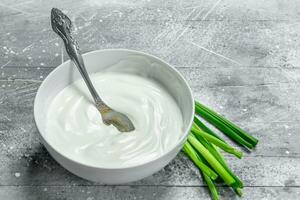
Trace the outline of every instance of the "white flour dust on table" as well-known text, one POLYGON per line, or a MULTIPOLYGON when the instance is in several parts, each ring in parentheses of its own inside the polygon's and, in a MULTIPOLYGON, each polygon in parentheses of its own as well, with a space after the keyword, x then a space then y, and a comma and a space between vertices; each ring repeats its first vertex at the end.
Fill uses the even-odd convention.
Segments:
POLYGON ((159 156, 176 145, 182 134, 182 127, 183 123, 181 111, 172 97, 161 85, 154 81, 137 75, 123 73, 109 72, 104 73, 98 73, 91 75, 91 79, 95 87, 105 102, 114 109, 127 115, 132 121, 136 129, 132 132, 124 133, 120 133, 114 126, 107 126, 103 124, 100 113, 95 107, 91 96, 83 80, 79 80, 65 88, 55 97, 47 113, 46 136, 47 141, 58 151, 62 154, 81 163, 98 167, 112 168, 127 167, 137 165, 151 160, 159 156))

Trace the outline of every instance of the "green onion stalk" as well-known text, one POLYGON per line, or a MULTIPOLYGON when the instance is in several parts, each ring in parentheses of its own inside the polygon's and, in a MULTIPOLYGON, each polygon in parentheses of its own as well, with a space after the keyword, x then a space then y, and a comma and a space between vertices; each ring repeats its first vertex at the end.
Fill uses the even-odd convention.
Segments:
POLYGON ((219 150, 220 149, 241 159, 243 155, 243 153, 230 145, 222 138, 209 128, 201 121, 199 117, 203 118, 204 120, 212 125, 231 139, 237 144, 252 150, 257 145, 258 141, 257 139, 227 119, 211 109, 196 101, 195 104, 195 113, 194 122, 187 140, 183 147, 183 151, 197 167, 200 171, 203 179, 207 185, 213 200, 218 200, 219 196, 216 185, 216 181, 221 181, 233 189, 233 190, 237 195, 242 196, 242 189, 244 185, 237 175, 232 172, 225 159, 219 150))

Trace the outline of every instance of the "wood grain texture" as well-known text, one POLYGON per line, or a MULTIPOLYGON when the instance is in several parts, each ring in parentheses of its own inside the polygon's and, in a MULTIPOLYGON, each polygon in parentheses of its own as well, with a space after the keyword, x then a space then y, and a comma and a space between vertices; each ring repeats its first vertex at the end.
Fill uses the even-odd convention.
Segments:
MULTIPOLYGON (((203 70, 187 68, 178 68, 191 85, 195 98, 205 103, 251 132, 254 136, 258 137, 262 145, 258 145, 256 150, 247 156, 254 156, 258 155, 271 156, 290 156, 299 157, 300 153, 300 149, 296 142, 291 141, 291 138, 299 139, 300 126, 298 122, 300 114, 300 106, 297 99, 300 89, 297 84, 285 82, 276 68, 261 69, 245 68, 238 70, 227 68, 221 69, 217 71, 210 68, 203 70), (269 74, 269 78, 263 78, 262 74, 269 74), (275 81, 282 78, 282 83, 275 81), (246 78, 241 80, 238 75, 246 78), (233 77, 228 80, 228 76, 233 77)), ((1 107, 0 120, 3 124, 3 139, 5 146, 0 148, 4 150, 9 146, 13 146, 16 154, 20 148, 29 152, 26 153, 33 153, 39 146, 39 140, 37 137, 37 131, 33 121, 32 111, 35 94, 41 82, 53 68, 42 68, 38 70, 35 68, 3 68, 4 75, 0 81, 1 107)), ((297 73, 297 68, 293 71, 297 73)))
MULTIPOLYGON (((187 200, 200 199, 208 199, 210 198, 206 188, 200 187, 160 187, 152 186, 148 187, 140 186, 113 186, 115 187, 107 186, 69 186, 57 187, 39 186, 37 187, 33 186, 9 187, 5 186, 0 188, 0 196, 4 199, 9 199, 20 200, 24 199, 25 194, 29 199, 34 200, 46 199, 53 200, 107 200, 115 199, 126 200, 141 200, 148 199, 163 200, 167 199, 174 200, 183 199, 187 200)), ((300 194, 300 189, 292 187, 254 187, 248 188, 247 186, 244 190, 244 195, 243 200, 264 199, 274 199, 278 200, 285 199, 297 199, 300 194)), ((241 199, 227 188, 219 188, 221 199, 226 200, 241 199)))
MULTIPOLYGON (((27 153, 26 155, 18 156, 6 155, 1 157, 1 162, 3 163, 0 169, 1 176, 0 185, 5 186, 25 186, 29 185, 34 186, 44 185, 55 186, 76 185, 104 185, 101 183, 93 183, 82 179, 68 172, 52 159, 40 145, 40 150, 33 154, 27 153), (15 173, 20 173, 19 177, 15 177, 15 173)), ((232 157, 228 157, 227 159, 234 172, 245 182, 245 186, 254 187, 277 187, 290 186, 295 187, 299 186, 300 182, 299 169, 300 171, 300 158, 282 157, 268 157, 258 156, 256 157, 247 157, 242 160, 238 160, 232 157)), ((126 184, 124 185, 155 186, 202 186, 204 185, 201 180, 198 170, 183 154, 179 154, 176 159, 162 170, 143 180, 126 184)))
MULTIPOLYGON (((87 0, 83 1, 65 0, 42 1, 38 0, 0 0, 0 7, 0 186, 0 199, 187 199, 210 199, 205 185, 201 180, 199 172, 187 158, 181 153, 168 165, 162 170, 143 180, 118 186, 109 186, 84 180, 73 175, 55 162, 40 143, 33 119, 33 103, 36 92, 43 79, 58 65, 68 59, 61 42, 51 30, 48 13, 53 6, 65 10, 75 23, 75 35, 79 42, 83 52, 107 48, 130 48, 150 53, 162 58, 177 68, 191 85, 195 98, 213 108, 249 131, 261 141, 253 152, 246 153, 243 161, 226 155, 234 172, 245 182, 244 199, 297 199, 300 195, 300 147, 297 143, 300 139, 300 36, 300 1, 280 0, 259 1, 247 0, 190 0, 186 1, 174 0, 121 1, 87 0)), ((227 187, 219 186, 222 199, 239 199, 227 187)))

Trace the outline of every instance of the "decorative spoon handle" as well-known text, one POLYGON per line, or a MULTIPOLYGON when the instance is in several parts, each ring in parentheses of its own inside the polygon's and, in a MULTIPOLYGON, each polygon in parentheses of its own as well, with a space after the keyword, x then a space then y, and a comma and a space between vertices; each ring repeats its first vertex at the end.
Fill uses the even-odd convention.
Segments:
POLYGON ((82 76, 97 106, 100 106, 104 104, 104 103, 100 97, 97 93, 93 85, 92 84, 84 64, 77 41, 74 39, 71 33, 72 24, 70 19, 63 13, 58 9, 54 8, 51 11, 51 21, 52 29, 63 39, 66 49, 67 52, 71 60, 74 62, 82 76))
POLYGON ((116 111, 111 108, 105 104, 97 93, 93 86, 85 67, 83 59, 80 53, 79 47, 77 42, 73 37, 71 33, 72 24, 71 21, 63 12, 56 8, 52 8, 51 13, 51 22, 52 28, 63 40, 68 54, 70 58, 75 64, 80 72, 95 102, 96 107, 101 114, 104 124, 108 125, 112 124, 121 132, 129 132, 135 130, 134 125, 128 117, 122 113, 116 111))

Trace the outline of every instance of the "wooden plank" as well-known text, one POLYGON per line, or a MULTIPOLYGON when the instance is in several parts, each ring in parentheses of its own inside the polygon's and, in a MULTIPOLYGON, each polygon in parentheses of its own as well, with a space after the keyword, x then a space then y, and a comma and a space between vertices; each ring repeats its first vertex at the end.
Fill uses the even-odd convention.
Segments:
MULTIPOLYGON (((195 94, 205 98, 206 103, 213 106, 224 105, 227 115, 231 115, 236 120, 241 122, 257 136, 261 142, 256 151, 248 156, 259 156, 257 157, 245 158, 242 162, 233 158, 229 158, 235 170, 247 184, 252 185, 273 184, 277 186, 289 182, 295 185, 299 185, 299 158, 291 158, 288 156, 299 156, 299 147, 293 141, 297 141, 299 136, 299 124, 292 119, 271 118, 274 112, 279 113, 289 108, 295 98, 287 98, 277 102, 278 106, 268 106, 272 111, 272 115, 268 115, 269 120, 273 119, 273 123, 264 123, 264 116, 258 116, 256 120, 251 121, 251 117, 261 109, 257 110, 250 109, 245 112, 239 113, 243 106, 249 104, 246 98, 239 98, 241 102, 233 102, 237 107, 225 104, 221 100, 228 99, 237 99, 232 94, 243 94, 247 96, 250 90, 254 98, 262 98, 262 94, 266 94, 263 99, 256 101, 256 106, 266 107, 265 103, 268 102, 272 103, 274 96, 265 93, 270 90, 270 86, 261 88, 235 87, 226 87, 226 92, 222 91, 223 87, 208 88, 203 88, 195 94), (278 157, 265 158, 258 155, 271 156, 286 156, 286 158, 276 158, 278 157), (291 164, 284 170, 281 169, 286 163, 291 164), (258 171, 250 172, 251 168, 258 171), (268 177, 278 177, 271 179, 268 177), (274 134, 278 135, 275 139, 274 134)), ((1 86, 2 105, 1 120, 2 124, 1 128, 1 160, 2 165, 1 172, 1 184, 11 184, 22 185, 43 184, 43 180, 48 180, 48 184, 52 185, 68 183, 77 184, 92 184, 72 175, 54 162, 40 145, 37 131, 33 123, 32 108, 33 99, 37 88, 40 83, 33 79, 33 82, 27 81, 7 81, 3 83, 7 85, 4 90, 1 86), (15 177, 15 173, 21 173, 21 178, 15 177), (52 172, 58 176, 51 176, 52 172)), ((162 171, 136 184, 148 185, 157 184, 171 184, 196 185, 201 184, 196 169, 190 170, 188 166, 192 166, 190 163, 186 165, 186 159, 182 157, 178 157, 174 162, 162 171)), ((24 78, 32 78, 32 73, 24 74, 24 78)), ((288 89, 281 86, 282 91, 288 89)), ((293 88, 297 95, 297 89, 293 88)), ((39 71, 32 70, 35 72, 40 73, 39 71)), ((215 107, 221 111, 220 107, 215 107)), ((292 114, 297 116, 297 113, 292 114)))
MULTIPOLYGON (((30 185, 48 185, 52 186, 63 185, 102 185, 104 184, 86 181, 70 173, 62 167, 51 158, 43 147, 40 144, 34 153, 24 152, 7 147, 7 151, 2 151, 0 171, 0 185, 4 186, 15 185, 21 185, 25 186, 30 185)), ((255 157, 246 157, 242 160, 232 157, 226 157, 232 169, 244 182, 246 186, 258 187, 261 186, 300 186, 300 158, 284 157, 264 157, 259 156, 255 157)), ((127 184, 125 185, 156 185, 194 186, 203 185, 198 169, 192 164, 184 154, 180 153, 170 164, 160 171, 140 181, 127 184)))
POLYGON ((243 122, 250 125, 254 123, 261 123, 268 124, 271 122, 290 122, 299 120, 298 114, 300 105, 298 100, 299 96, 299 88, 297 83, 296 85, 290 84, 276 84, 272 85, 266 85, 251 87, 226 87, 204 88, 193 88, 195 98, 201 101, 205 104, 228 117, 230 119, 237 122, 243 122))
MULTIPOLYGON (((180 12, 181 10, 197 8, 204 8, 206 12, 214 6, 215 8, 215 12, 211 12, 209 16, 213 18, 221 11, 230 16, 234 12, 245 14, 252 16, 246 19, 249 20, 277 20, 298 19, 298 15, 299 1, 290 1, 286 0, 282 1, 270 0, 264 3, 259 1, 255 3, 250 0, 246 0, 242 2, 235 0, 230 0, 218 2, 216 0, 198 1, 200 0, 176 1, 153 0, 151 1, 139 1, 135 2, 129 1, 116 0, 112 2, 102 2, 94 1, 84 2, 78 1, 75 3, 71 0, 66 0, 62 2, 55 0, 51 3, 45 2, 26 0, 28 1, 16 0, 13 3, 8 0, 2 0, 3 4, 12 8, 11 10, 17 13, 13 8, 19 9, 25 13, 40 14, 45 14, 53 5, 58 6, 63 9, 69 9, 76 13, 84 13, 88 8, 91 13, 86 13, 86 16, 92 15, 94 10, 102 9, 102 15, 104 16, 110 13, 106 10, 111 10, 118 9, 122 11, 128 10, 128 15, 135 16, 132 20, 144 20, 149 15, 154 19, 165 17, 167 19, 171 18, 176 19, 185 14, 184 12, 180 12), (169 14, 175 12, 179 15, 170 16, 169 14), (139 18, 135 15, 144 16, 144 18, 139 18), (161 13, 155 9, 160 8, 162 13, 161 13), (141 10, 147 13, 140 13, 141 10), (36 5, 36 7, 32 7, 32 5, 36 5), (272 7, 272 9, 268 8, 272 7), (157 14, 155 18, 155 14, 157 14)), ((244 18, 239 15, 235 15, 233 19, 243 20, 244 18)))
MULTIPOLYGON (((245 81, 238 79, 237 75, 229 75, 233 81, 225 82, 227 75, 236 72, 235 68, 230 69, 226 68, 222 69, 222 73, 208 68, 201 79, 202 70, 197 69, 179 68, 192 87, 196 99, 201 101, 240 125, 251 132, 254 136, 258 137, 262 145, 258 145, 257 150, 250 155, 253 156, 259 155, 270 156, 299 156, 300 149, 295 142, 300 136, 298 133, 300 129, 299 121, 300 111, 298 99, 299 97, 299 85, 286 83, 277 84, 276 79, 285 80, 280 78, 280 73, 274 69, 257 69, 255 68, 239 70, 239 75, 253 77, 245 81), (262 74, 268 74, 266 80, 262 74)), ((1 141, 8 146, 12 146, 15 150, 22 149, 31 153, 36 151, 39 145, 36 128, 33 122, 33 102, 37 89, 43 79, 53 68, 42 68, 38 70, 35 68, 25 68, 27 71, 21 68, 3 68, 4 76, 2 81, 0 81, 0 92, 1 96, 0 100, 1 108, 0 116, 1 126, 1 141)), ((6 147, 0 147, 4 152, 6 147)))
MULTIPOLYGON (((206 199, 210 199, 207 188, 199 187, 154 187, 126 186, 95 186, 97 187, 89 186, 90 187, 82 186, 70 186, 48 187, 43 186, 35 187, 30 186, 26 187, 0 187, 0 199, 7 199, 22 200, 27 199, 34 200, 45 199, 66 200, 70 199, 75 200, 79 199, 94 200, 98 199, 105 200, 109 200, 113 199, 117 200, 146 199, 153 199, 160 200, 165 199, 172 200, 183 199, 187 200, 206 199)), ((243 200, 263 199, 268 200, 278 199, 293 200, 298 198, 300 193, 300 188, 274 187, 257 187, 253 188, 245 188, 244 193, 243 200)), ((237 199, 235 194, 227 188, 220 188, 220 196, 222 200, 228 200, 237 199)))
MULTIPOLYGON (((286 69, 283 74, 282 69, 274 68, 246 67, 240 67, 232 66, 217 68, 219 67, 202 66, 193 68, 191 67, 181 67, 177 68, 180 72, 187 80, 192 87, 200 88, 207 87, 209 88, 214 87, 239 86, 248 86, 246 87, 277 84, 294 83, 296 81, 300 81, 300 68, 294 68, 286 69)), ((13 80, 17 79, 28 80, 42 80, 56 67, 43 66, 45 67, 35 66, 30 66, 28 67, 24 66, 18 67, 6 66, 1 69, 0 80, 13 80)))
MULTIPOLYGON (((118 13, 124 11, 111 12, 107 18, 103 18, 101 9, 96 9, 94 17, 86 21, 81 17, 83 11, 75 14, 72 9, 77 11, 78 7, 71 8, 70 15, 73 13, 77 28, 76 35, 83 52, 107 48, 128 48, 145 51, 163 58, 177 67, 197 67, 201 66, 222 67, 232 65, 288 68, 299 67, 299 43, 300 21, 268 21, 230 20, 238 8, 233 6, 237 2, 232 1, 229 5, 220 6, 219 17, 225 16, 228 8, 230 16, 221 21, 216 20, 206 21, 197 21, 197 15, 204 17, 213 2, 206 3, 202 12, 193 14, 188 21, 177 20, 170 17, 164 21, 148 20, 147 16, 144 20, 132 21, 139 14, 128 11, 128 14, 120 18, 118 13)), ((0 36, 1 43, 0 54, 4 55, 0 62, 0 66, 57 66, 63 60, 67 58, 61 41, 51 30, 48 17, 36 18, 27 18, 22 15, 13 16, 7 20, 11 23, 3 23, 0 36)), ((192 10, 187 9, 183 15, 178 8, 178 16, 188 17, 192 10)), ((249 14, 257 16, 254 9, 242 14, 245 18, 249 14)), ((44 13, 48 13, 51 5, 46 4, 44 13)), ((276 18, 276 12, 269 12, 271 18, 276 18)), ((280 16, 286 14, 279 11, 280 16)), ((267 14, 263 19, 269 18, 267 14)), ((291 6, 291 11, 295 7, 291 6)), ((173 12, 172 16, 177 16, 173 12)), ((216 15, 208 15, 212 17, 216 15)))
MULTIPOLYGON (((299 56, 297 56, 299 47, 299 38, 300 22, 296 22, 292 24, 287 22, 272 22, 266 21, 254 22, 232 21, 214 21, 189 22, 192 24, 186 25, 176 21, 166 26, 165 23, 151 22, 134 22, 127 25, 117 21, 100 22, 95 20, 92 27, 87 30, 78 31, 77 35, 82 51, 86 52, 99 49, 112 48, 129 48, 144 51, 158 56, 177 67, 195 67, 208 66, 221 68, 232 65, 291 68, 299 66, 299 56), (178 35, 186 29, 182 36, 178 35)), ((35 22, 29 22, 21 26, 13 26, 0 36, 1 41, 4 41, 0 49, 0 53, 5 56, 1 59, 1 66, 8 63, 8 66, 56 66, 66 59, 67 57, 60 39, 53 33, 48 28, 44 31, 40 30, 35 22), (22 30, 26 29, 32 33, 24 36, 22 30), (10 41, 12 36, 15 41, 10 41), (60 56, 64 54, 63 58, 60 56)))
POLYGON ((242 2, 235 0, 220 1, 214 0, 198 1, 200 0, 174 1, 170 0, 166 1, 162 0, 142 1, 128 1, 116 0, 112 2, 108 2, 90 1, 86 2, 78 1, 66 0, 62 2, 58 0, 54 0, 50 2, 41 2, 37 0, 14 0, 13 2, 8 0, 2 0, 1 9, 6 12, 1 17, 8 18, 12 15, 16 15, 15 17, 22 17, 27 19, 38 20, 36 16, 46 17, 53 6, 55 6, 67 11, 72 16, 76 16, 81 17, 82 20, 88 20, 95 17, 107 19, 116 18, 120 19, 125 18, 128 22, 137 21, 147 21, 156 20, 164 21, 177 20, 186 20, 186 16, 193 12, 197 16, 193 16, 188 20, 237 20, 241 21, 266 20, 280 21, 285 20, 299 20, 298 12, 300 5, 298 1, 294 0, 292 1, 286 0, 278 2, 277 0, 270 0, 266 2, 246 0, 242 2), (203 19, 204 15, 207 17, 203 19))
MULTIPOLYGON (((1 142, 0 149, 3 154, 9 154, 13 153, 19 156, 26 154, 33 154, 39 150, 40 143, 37 130, 33 122, 32 109, 32 100, 28 101, 20 99, 16 99, 28 106, 22 106, 16 105, 14 109, 11 109, 15 106, 10 107, 6 107, 6 109, 0 112, 6 112, 0 114, 1 127, 0 132, 0 140, 1 142)), ((296 141, 300 140, 299 135, 300 127, 299 122, 295 121, 289 122, 251 123, 247 123, 247 117, 243 123, 238 123, 252 134, 258 138, 260 142, 256 149, 249 154, 245 153, 245 156, 275 156, 298 157, 300 156, 300 151, 299 146, 296 141)), ((227 138, 226 140, 231 143, 227 138)))
POLYGON ((286 22, 260 21, 256 22, 246 21, 236 21, 216 22, 210 21, 208 22, 201 22, 193 24, 186 34, 171 47, 169 53, 163 55, 165 59, 172 58, 172 62, 177 66, 190 66, 194 67, 204 65, 215 67, 233 65, 271 67, 276 67, 283 70, 290 68, 299 67, 300 60, 298 55, 299 51, 299 43, 295 42, 299 40, 300 22, 286 22))

